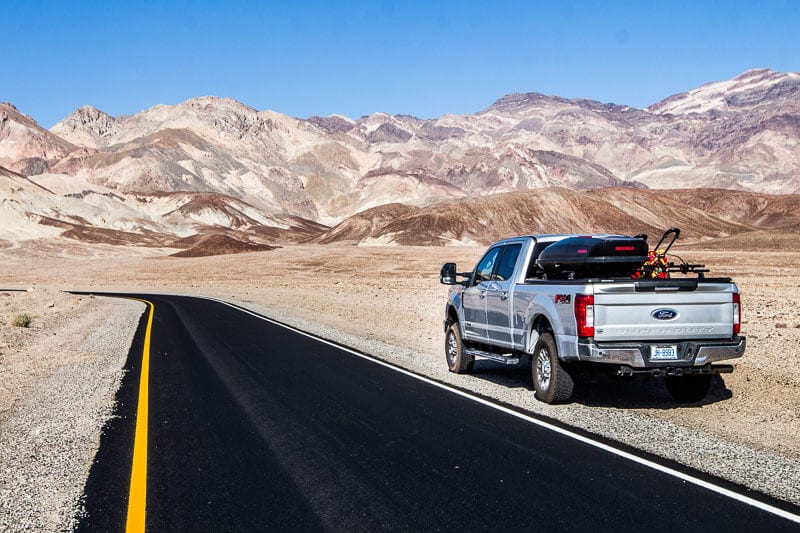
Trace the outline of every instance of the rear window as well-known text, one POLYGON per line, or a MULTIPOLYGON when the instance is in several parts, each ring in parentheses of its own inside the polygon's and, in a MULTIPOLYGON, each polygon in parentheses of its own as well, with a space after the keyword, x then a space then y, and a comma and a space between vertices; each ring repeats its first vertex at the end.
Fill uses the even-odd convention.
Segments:
POLYGON ((505 247, 494 278, 499 281, 504 281, 508 280, 513 276, 514 270, 521 248, 521 244, 513 244, 505 247))
POLYGON ((550 245, 557 241, 551 242, 537 242, 533 250, 530 262, 529 263, 525 278, 527 279, 532 278, 541 278, 544 272, 537 266, 536 262, 541 252, 550 245))

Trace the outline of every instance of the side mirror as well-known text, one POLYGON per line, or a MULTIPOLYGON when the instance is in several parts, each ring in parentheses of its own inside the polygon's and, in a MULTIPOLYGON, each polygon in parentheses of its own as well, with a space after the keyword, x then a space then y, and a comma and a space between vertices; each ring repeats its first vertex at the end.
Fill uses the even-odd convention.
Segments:
POLYGON ((457 272, 456 263, 445 263, 442 267, 440 273, 440 283, 448 285, 454 285, 458 284, 457 277, 457 272))

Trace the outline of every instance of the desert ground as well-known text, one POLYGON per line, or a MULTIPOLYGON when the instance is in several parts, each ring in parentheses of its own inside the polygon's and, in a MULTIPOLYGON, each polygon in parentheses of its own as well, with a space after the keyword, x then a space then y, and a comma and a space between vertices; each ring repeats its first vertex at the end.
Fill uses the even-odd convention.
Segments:
MULTIPOLYGON (((527 367, 507 369, 489 361, 473 376, 448 376, 444 364, 442 318, 448 288, 438 283, 438 271, 444 261, 457 261, 460 270, 470 270, 484 250, 484 246, 416 247, 324 245, 295 245, 264 252, 193 258, 168 257, 175 250, 113 247, 61 240, 8 245, 0 251, 4 272, 0 289, 29 289, 25 292, 0 292, 3 325, 0 329, 0 428, 12 417, 16 406, 60 368, 82 361, 80 353, 53 359, 62 346, 78 346, 75 336, 87 335, 115 313, 127 312, 127 336, 136 326, 137 314, 104 298, 76 297, 59 292, 63 290, 162 292, 211 296, 232 300, 277 318, 323 332, 341 332, 347 342, 365 350, 371 347, 396 363, 467 388, 478 389, 484 384, 503 384, 526 409, 571 423, 573 412, 588 413, 598 426, 602 420, 623 420, 632 414, 688 432, 788 459, 794 465, 800 458, 800 285, 800 262, 790 250, 769 252, 702 250, 698 245, 673 249, 687 260, 707 263, 714 274, 733 276, 743 295, 743 332, 748 338, 747 351, 733 372, 716 381, 708 398, 699 404, 679 405, 672 402, 659 380, 602 377, 580 380, 572 405, 548 407, 535 400, 527 367), (22 311, 33 315, 32 327, 24 330, 10 326, 11 318, 22 311), (403 360, 408 352, 417 355, 423 363, 403 360)), ((697 464, 703 462, 703 451, 698 451, 697 464)))
MULTIPOLYGON (((256 304, 357 336, 424 353, 444 366, 441 321, 448 288, 438 283, 438 270, 445 260, 454 260, 465 270, 471 269, 485 247, 434 247, 290 246, 273 251, 198 258, 171 258, 161 250, 138 249, 135 256, 124 255, 127 249, 75 246, 59 243, 4 250, 5 283, 11 287, 45 290, 146 291, 216 296, 256 304)), ((739 285, 743 303, 743 332, 748 338, 747 352, 733 374, 722 376, 731 398, 701 406, 679 407, 632 394, 613 406, 614 383, 590 385, 603 388, 603 401, 611 407, 632 408, 691 427, 700 428, 740 443, 800 457, 800 367, 800 261, 790 252, 715 251, 679 247, 674 250, 688 260, 705 262, 715 274, 732 276, 739 285)), ((586 390, 586 401, 592 404, 592 394, 586 390)))

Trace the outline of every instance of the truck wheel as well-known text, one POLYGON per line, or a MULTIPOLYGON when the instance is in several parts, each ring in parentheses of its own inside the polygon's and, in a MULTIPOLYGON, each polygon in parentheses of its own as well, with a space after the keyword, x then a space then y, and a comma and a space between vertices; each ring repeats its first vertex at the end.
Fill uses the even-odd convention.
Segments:
POLYGON ((710 388, 711 378, 711 374, 700 374, 696 375, 668 376, 665 377, 666 388, 674 400, 680 403, 690 403, 697 402, 705 398, 710 388))
POLYGON ((554 336, 550 333, 544 333, 539 336, 532 357, 532 377, 537 399, 547 403, 556 403, 568 401, 572 395, 574 383, 572 378, 559 361, 554 336))
POLYGON ((474 365, 474 356, 465 353, 458 322, 454 322, 449 327, 446 333, 445 342, 445 352, 448 369, 452 372, 461 374, 472 372, 474 365))

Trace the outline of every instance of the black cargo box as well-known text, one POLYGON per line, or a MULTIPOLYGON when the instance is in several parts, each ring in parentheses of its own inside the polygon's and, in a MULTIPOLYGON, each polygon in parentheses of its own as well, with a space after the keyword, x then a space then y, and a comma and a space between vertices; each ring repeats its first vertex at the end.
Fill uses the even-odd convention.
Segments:
POLYGON ((645 240, 638 238, 619 236, 609 237, 571 237, 554 243, 545 248, 538 257, 537 264, 550 279, 566 279, 596 277, 629 277, 648 259, 648 246, 645 240))

